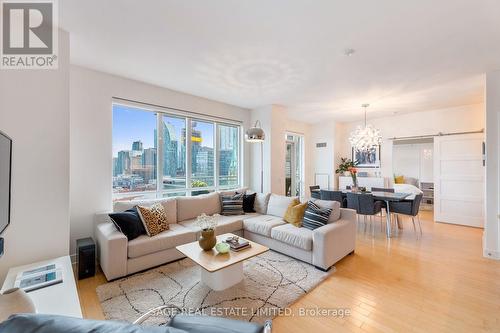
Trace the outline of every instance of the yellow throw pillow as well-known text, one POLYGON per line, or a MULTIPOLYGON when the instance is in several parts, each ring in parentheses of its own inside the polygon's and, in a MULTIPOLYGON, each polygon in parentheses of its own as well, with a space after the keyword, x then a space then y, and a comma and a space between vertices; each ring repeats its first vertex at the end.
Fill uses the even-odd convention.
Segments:
POLYGON ((298 198, 294 198, 290 204, 288 206, 284 216, 283 219, 287 222, 293 218, 292 215, 292 211, 293 207, 299 204, 300 204, 300 202, 298 198))
POLYGON ((289 205, 285 214, 284 219, 287 222, 297 227, 301 227, 303 218, 307 207, 307 203, 302 203, 301 205, 299 200, 295 200, 298 202, 293 202, 289 205))
POLYGON ((405 178, 404 180, 404 176, 395 176, 394 179, 395 184, 404 184, 405 178))
POLYGON ((137 210, 146 230, 147 234, 151 237, 156 235, 164 231, 169 230, 169 226, 167 220, 165 209, 161 203, 156 203, 149 207, 137 206, 137 210))

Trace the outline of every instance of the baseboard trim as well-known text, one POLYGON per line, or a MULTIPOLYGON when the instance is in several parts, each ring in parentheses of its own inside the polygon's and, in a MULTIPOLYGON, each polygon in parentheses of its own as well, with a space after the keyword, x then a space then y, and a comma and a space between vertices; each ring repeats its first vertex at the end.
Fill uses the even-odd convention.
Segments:
POLYGON ((488 250, 489 249, 484 249, 483 252, 483 256, 487 258, 496 260, 500 260, 500 252, 496 251, 488 250))

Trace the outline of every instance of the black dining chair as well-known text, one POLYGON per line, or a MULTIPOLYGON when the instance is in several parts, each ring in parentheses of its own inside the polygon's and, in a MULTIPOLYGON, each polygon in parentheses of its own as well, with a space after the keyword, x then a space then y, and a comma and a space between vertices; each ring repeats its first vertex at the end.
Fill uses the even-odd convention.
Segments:
POLYGON ((319 189, 320 191, 320 186, 318 185, 314 185, 309 187, 310 189, 311 198, 318 199, 320 199, 320 194, 319 189))
MULTIPOLYGON (((373 192, 380 192, 391 193, 395 193, 395 192, 394 188, 384 188, 372 187, 371 190, 373 192)), ((382 207, 387 213, 387 207, 386 202, 382 202, 382 207)), ((381 216, 382 218, 382 214, 381 212, 381 216)))
POLYGON ((356 193, 347 192, 346 194, 347 208, 350 209, 356 210, 357 213, 359 214, 358 208, 359 210, 358 197, 357 199, 358 194, 356 193))
POLYGON ((336 201, 340 203, 342 208, 346 208, 347 204, 347 202, 346 198, 343 198, 343 196, 342 191, 321 190, 320 190, 320 200, 336 201))
POLYGON ((423 194, 417 194, 413 200, 406 200, 398 202, 392 202, 390 205, 390 211, 395 214, 400 214, 410 216, 412 220, 414 230, 418 238, 418 236, 415 224, 415 218, 417 218, 418 225, 419 227, 420 235, 422 235, 422 229, 420 220, 418 215, 420 206, 422 200, 423 194))
MULTIPOLYGON (((369 216, 371 224, 373 216, 381 213, 383 201, 375 200, 373 194, 354 193, 346 192, 347 204, 347 208, 355 209, 358 215, 363 215, 365 223, 365 230, 366 228, 366 217, 369 216)), ((381 225, 383 223, 381 217, 381 225)))
POLYGON ((358 206, 359 214, 368 216, 372 216, 380 213, 381 211, 382 206, 383 202, 378 200, 375 200, 373 194, 359 194, 358 197, 358 206))

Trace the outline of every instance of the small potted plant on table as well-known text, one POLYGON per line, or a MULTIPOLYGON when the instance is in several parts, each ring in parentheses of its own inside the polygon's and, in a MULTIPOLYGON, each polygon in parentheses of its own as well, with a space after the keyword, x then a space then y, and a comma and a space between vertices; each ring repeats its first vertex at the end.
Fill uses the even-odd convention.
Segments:
POLYGON ((349 173, 352 179, 353 184, 351 188, 352 191, 355 192, 358 190, 357 167, 358 163, 357 161, 353 161, 347 158, 341 158, 341 163, 339 164, 339 168, 334 172, 337 174, 342 174, 349 173))
POLYGON ((198 216, 196 221, 197 225, 201 228, 201 236, 198 241, 200 246, 203 250, 208 251, 212 249, 216 244, 217 240, 215 236, 215 229, 218 223, 219 213, 212 216, 209 216, 204 213, 198 216))

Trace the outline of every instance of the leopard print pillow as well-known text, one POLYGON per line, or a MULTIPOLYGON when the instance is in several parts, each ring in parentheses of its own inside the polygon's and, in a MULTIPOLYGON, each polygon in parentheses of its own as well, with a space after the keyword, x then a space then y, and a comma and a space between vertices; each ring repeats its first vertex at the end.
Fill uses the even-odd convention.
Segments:
POLYGON ((165 209, 161 203, 154 203, 151 207, 137 206, 138 212, 146 230, 147 234, 151 237, 156 235, 164 231, 169 230, 169 226, 167 220, 165 209))

